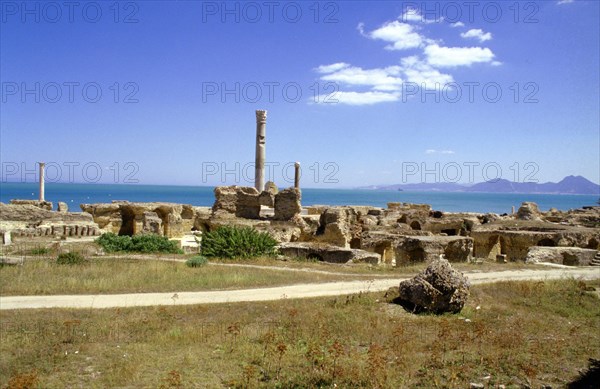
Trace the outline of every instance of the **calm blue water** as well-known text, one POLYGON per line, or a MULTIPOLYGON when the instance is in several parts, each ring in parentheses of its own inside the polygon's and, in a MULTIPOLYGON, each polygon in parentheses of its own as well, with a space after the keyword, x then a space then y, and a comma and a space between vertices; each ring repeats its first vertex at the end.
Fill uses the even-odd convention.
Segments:
MULTIPOLYGON (((587 205, 595 205, 599 198, 594 195, 556 195, 534 194, 455 193, 433 192, 411 192, 343 189, 302 189, 302 205, 324 204, 329 205, 367 205, 385 207, 388 202, 430 203, 434 209, 451 212, 492 212, 499 213, 510 212, 512 206, 518 207, 523 201, 532 201, 537 203, 542 211, 553 207, 562 210, 566 210, 587 205)), ((114 200, 124 200, 142 202, 154 201, 183 203, 201 206, 210 206, 214 203, 213 187, 95 184, 74 184, 46 183, 46 199, 55 203, 62 201, 68 203, 70 211, 80 211, 79 204, 88 203, 110 202, 114 200)), ((0 183, 0 201, 6 203, 11 199, 38 199, 38 185, 34 183, 0 183)))

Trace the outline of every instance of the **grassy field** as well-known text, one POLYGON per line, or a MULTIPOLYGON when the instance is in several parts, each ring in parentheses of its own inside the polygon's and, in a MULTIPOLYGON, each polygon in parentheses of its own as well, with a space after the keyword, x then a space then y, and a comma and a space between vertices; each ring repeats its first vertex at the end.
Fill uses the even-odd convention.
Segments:
MULTIPOLYGON (((17 295, 87 294, 104 293, 196 291, 220 289, 230 289, 282 285, 300 283, 364 279, 370 277, 409 277, 423 269, 427 264, 419 264, 397 268, 364 264, 346 265, 294 260, 283 261, 270 258, 260 258, 249 260, 217 260, 212 262, 217 264, 196 268, 189 268, 182 262, 165 261, 158 259, 173 258, 183 260, 190 256, 176 255, 156 255, 124 254, 114 257, 88 257, 87 263, 80 265, 59 265, 55 263, 55 255, 45 252, 40 255, 30 254, 22 265, 0 267, 0 296, 17 295), (267 268, 246 268, 223 266, 218 264, 233 264, 262 266, 267 268), (290 272, 279 269, 295 269, 316 270, 319 272, 290 272)), ((452 265, 458 270, 468 272, 510 270, 533 267, 521 263, 500 264, 486 262, 482 264, 457 263, 452 265)))
POLYGON ((4 311, 1 318, 0 387, 32 383, 35 388, 83 387, 88 388, 120 387, 125 388, 273 388, 336 387, 340 388, 435 387, 465 388, 474 382, 491 388, 501 384, 512 387, 551 385, 558 388, 576 377, 589 358, 600 358, 600 299, 586 290, 595 283, 568 280, 540 282, 507 282, 475 286, 462 314, 438 316, 409 314, 400 307, 386 303, 384 293, 299 300, 282 300, 276 302, 97 310, 38 310, 4 311))
POLYGON ((206 266, 198 268, 187 267, 184 262, 174 262, 154 260, 120 258, 94 258, 81 265, 59 265, 52 259, 27 260, 21 265, 0 267, 0 295, 37 295, 148 292, 193 291, 224 289, 234 289, 265 286, 272 286, 310 282, 320 282, 342 280, 350 278, 345 276, 316 273, 280 271, 272 269, 238 268, 215 266, 206 266))
MULTIPOLYGON (((413 275, 422 270, 428 265, 425 263, 418 263, 398 267, 394 267, 386 265, 374 265, 361 263, 353 264, 336 264, 296 258, 289 258, 284 261, 266 257, 246 260, 211 260, 214 262, 228 264, 250 264, 279 267, 312 269, 351 274, 383 276, 394 277, 398 275, 413 275)), ((452 263, 452 266, 456 269, 463 272, 481 272, 511 270, 524 269, 541 269, 540 265, 527 264, 523 262, 511 262, 503 264, 487 260, 478 263, 472 262, 452 263)))

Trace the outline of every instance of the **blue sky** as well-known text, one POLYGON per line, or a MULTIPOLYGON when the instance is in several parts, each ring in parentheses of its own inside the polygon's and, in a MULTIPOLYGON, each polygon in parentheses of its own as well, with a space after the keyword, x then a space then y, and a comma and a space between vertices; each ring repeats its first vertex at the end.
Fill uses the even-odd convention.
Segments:
POLYGON ((305 187, 340 187, 417 182, 479 182, 489 179, 557 181, 568 175, 582 175, 596 183, 600 182, 599 73, 600 2, 563 0, 535 2, 479 2, 471 9, 468 2, 206 2, 194 1, 80 2, 74 7, 61 2, 0 2, 1 145, 2 180, 35 181, 35 161, 48 162, 47 178, 56 181, 190 185, 253 184, 255 109, 267 109, 267 158, 278 186, 290 186, 294 160, 301 162, 305 187))

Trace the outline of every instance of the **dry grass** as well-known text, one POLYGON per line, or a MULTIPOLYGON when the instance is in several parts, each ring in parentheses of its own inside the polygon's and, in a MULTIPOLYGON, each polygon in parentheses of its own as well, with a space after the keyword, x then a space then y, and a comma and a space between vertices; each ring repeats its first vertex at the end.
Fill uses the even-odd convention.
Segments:
POLYGON ((27 259, 23 265, 0 267, 0 296, 15 295, 89 294, 102 293, 194 291, 224 289, 234 289, 265 286, 273 286, 300 283, 334 281, 348 279, 344 276, 313 273, 280 271, 273 269, 238 268, 214 266, 206 266, 199 268, 186 267, 185 263, 155 260, 130 259, 126 257, 101 259, 93 258, 80 265, 58 265, 54 259, 27 259))
POLYGON ((497 385, 539 387, 543 384, 558 387, 573 379, 587 364, 587 358, 600 358, 600 300, 585 290, 590 286, 575 280, 541 282, 506 282, 473 287, 469 303, 460 315, 416 316, 385 302, 382 293, 276 302, 97 310, 31 310, 2 312, 0 375, 0 388, 11 382, 33 381, 38 388, 84 387, 89 388, 119 387, 136 388, 201 388, 212 387, 267 388, 342 387, 346 388, 435 387, 465 388, 473 381, 491 388, 497 385))
MULTIPOLYGON (((425 263, 417 263, 410 265, 395 267, 384 265, 373 265, 364 263, 350 264, 336 264, 296 258, 289 258, 284 261, 266 257, 261 257, 247 260, 216 260, 216 262, 231 264, 248 264, 279 267, 312 269, 333 272, 352 274, 392 277, 408 275, 413 275, 424 269, 428 265, 425 263)), ((487 260, 482 260, 478 263, 457 263, 453 262, 452 266, 456 269, 463 272, 482 272, 512 270, 523 269, 540 269, 539 265, 527 264, 523 262, 511 262, 503 264, 487 260)))
MULTIPOLYGON (((156 292, 195 291, 222 289, 233 289, 315 282, 321 282, 360 279, 371 276, 376 277, 408 277, 417 273, 427 266, 423 263, 397 268, 364 264, 345 265, 293 260, 283 261, 266 257, 240 261, 220 260, 215 263, 250 265, 257 265, 265 268, 217 266, 207 266, 200 268, 189 268, 182 262, 168 261, 172 258, 183 261, 190 256, 176 255, 145 255, 123 254, 119 256, 103 257, 88 256, 86 264, 69 266, 56 264, 54 251, 49 250, 37 255, 35 249, 29 249, 24 265, 0 267, 0 295, 34 295, 156 292), (289 272, 281 269, 303 269, 307 272, 289 272)), ((482 264, 458 263, 452 265, 457 269, 464 272, 476 272, 510 270, 533 267, 519 263, 500 264, 486 262, 482 264)))

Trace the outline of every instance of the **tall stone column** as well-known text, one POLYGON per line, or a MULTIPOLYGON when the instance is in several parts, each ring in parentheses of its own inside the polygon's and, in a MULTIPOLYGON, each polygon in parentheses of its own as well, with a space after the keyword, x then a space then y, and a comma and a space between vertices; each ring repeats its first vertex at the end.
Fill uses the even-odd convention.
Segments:
POLYGON ((39 166, 39 201, 45 201, 45 163, 42 162, 38 162, 39 166))
POLYGON ((264 189, 264 169, 266 154, 266 125, 267 111, 263 110, 256 110, 256 145, 255 168, 255 188, 261 193, 264 189))

